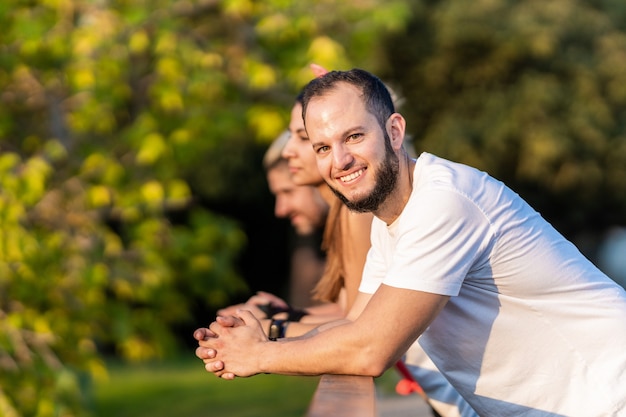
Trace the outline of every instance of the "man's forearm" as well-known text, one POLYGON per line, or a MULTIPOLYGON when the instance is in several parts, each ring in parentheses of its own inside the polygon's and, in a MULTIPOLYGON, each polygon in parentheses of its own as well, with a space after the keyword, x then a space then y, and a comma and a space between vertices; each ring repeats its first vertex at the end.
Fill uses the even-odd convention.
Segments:
POLYGON ((338 374, 379 376, 386 367, 381 363, 386 362, 383 357, 375 355, 375 343, 370 339, 371 335, 363 335, 356 325, 348 320, 340 320, 319 327, 300 337, 294 338, 280 339, 275 342, 268 342, 254 355, 258 357, 259 373, 271 373, 291 375, 307 375, 338 374))
MULTIPOLYGON (((372 376, 379 376, 398 359, 427 327, 448 300, 448 296, 391 287, 383 284, 367 303, 361 314, 352 321, 348 320, 338 321, 321 327, 306 337, 294 339, 285 338, 270 342, 251 311, 238 311, 238 317, 219 318, 206 330, 210 337, 197 337, 200 346, 195 354, 204 361, 206 370, 228 379, 238 376, 249 376, 260 373, 273 373, 295 375, 346 374, 372 376)), ((357 301, 357 307, 363 301, 357 301)))
POLYGON ((311 337, 322 331, 324 331, 339 325, 349 322, 347 319, 338 319, 321 324, 305 323, 291 323, 287 329, 286 337, 293 339, 306 339, 311 337))

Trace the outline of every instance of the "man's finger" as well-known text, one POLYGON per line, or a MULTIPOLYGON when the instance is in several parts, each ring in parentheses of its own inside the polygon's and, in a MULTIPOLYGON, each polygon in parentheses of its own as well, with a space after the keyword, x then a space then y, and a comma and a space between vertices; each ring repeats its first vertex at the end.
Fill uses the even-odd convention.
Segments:
POLYGON ((199 346, 196 350, 195 352, 197 357, 202 360, 213 359, 217 356, 217 352, 215 349, 199 346))
POLYGON ((205 364, 205 369, 209 372, 215 373, 216 372, 222 371, 224 368, 224 363, 221 361, 215 361, 213 362, 209 362, 205 364))
MULTIPOLYGON (((245 324, 244 321, 237 317, 230 315, 232 316, 219 316, 215 319, 221 326, 226 327, 233 327, 240 326, 245 324)), ((237 310, 238 313, 241 310, 237 310)))
POLYGON ((209 338, 214 338, 218 336, 213 332, 207 328, 199 328, 194 331, 193 336, 195 340, 199 341, 203 341, 208 339, 209 338))

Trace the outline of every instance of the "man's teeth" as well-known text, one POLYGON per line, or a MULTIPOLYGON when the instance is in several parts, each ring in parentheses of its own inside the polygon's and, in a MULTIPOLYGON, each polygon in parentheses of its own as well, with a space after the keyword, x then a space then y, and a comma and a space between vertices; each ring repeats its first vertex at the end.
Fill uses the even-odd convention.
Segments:
POLYGON ((340 178, 342 182, 347 182, 353 180, 357 178, 363 173, 363 169, 360 170, 355 172, 351 174, 340 178))

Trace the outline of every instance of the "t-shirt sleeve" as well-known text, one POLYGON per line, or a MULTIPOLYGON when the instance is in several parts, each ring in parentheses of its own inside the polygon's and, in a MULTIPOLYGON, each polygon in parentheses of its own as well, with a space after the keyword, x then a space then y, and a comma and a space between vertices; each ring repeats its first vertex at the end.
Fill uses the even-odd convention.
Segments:
POLYGON ((479 260, 490 240, 491 232, 490 224, 480 209, 469 199, 454 189, 444 188, 433 188, 421 192, 410 201, 401 217, 395 233, 393 250, 388 254, 390 261, 382 282, 390 286, 453 296, 458 295, 462 284, 469 271, 479 260))

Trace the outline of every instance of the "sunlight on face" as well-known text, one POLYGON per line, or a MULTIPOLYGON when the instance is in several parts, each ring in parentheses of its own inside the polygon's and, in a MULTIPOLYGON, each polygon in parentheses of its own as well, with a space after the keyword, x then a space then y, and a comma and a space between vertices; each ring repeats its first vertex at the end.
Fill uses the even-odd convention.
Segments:
POLYGON ((310 185, 317 186, 323 183, 323 179, 318 169, 316 158, 307 134, 302 117, 302 107, 300 103, 296 103, 292 109, 289 129, 291 136, 282 153, 283 157, 289 160, 289 165, 292 175, 293 181, 299 185, 310 185))
POLYGON ((317 159, 318 167, 324 179, 335 193, 352 211, 369 212, 377 210, 395 188, 399 167, 398 158, 393 149, 386 131, 382 129, 375 116, 368 112, 357 88, 349 84, 339 83, 335 89, 311 100, 308 105, 306 117, 307 127, 317 159))

